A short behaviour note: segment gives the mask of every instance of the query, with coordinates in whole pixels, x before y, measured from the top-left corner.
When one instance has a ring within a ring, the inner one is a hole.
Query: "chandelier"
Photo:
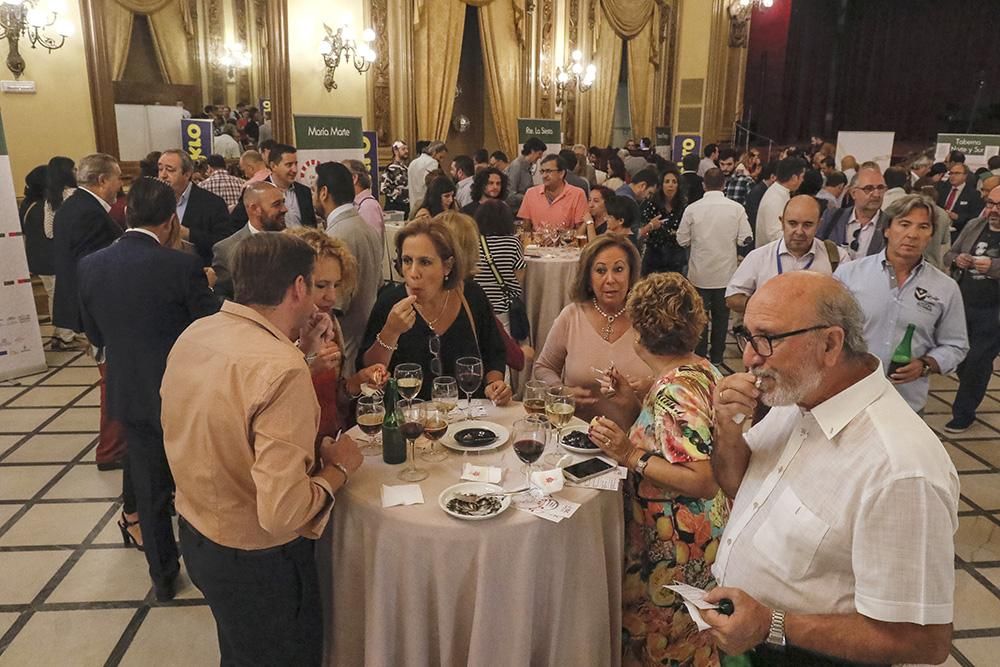
[[[592,63],[584,65],[582,51],[574,50],[571,54],[571,61],[565,65],[557,67],[555,79],[556,85],[556,110],[561,110],[566,99],[567,90],[575,90],[584,93],[591,89],[596,78],[596,65]]]
[[[744,13],[748,14],[755,9],[770,9],[773,5],[775,0],[734,0],[730,6],[730,14],[735,15],[738,13]]]
[[[238,43],[236,44],[229,44],[225,46],[222,53],[217,59],[220,66],[226,69],[227,77],[227,81],[231,83],[235,82],[237,70],[248,69],[252,62],[252,58],[250,54],[242,44]]]
[[[5,63],[16,79],[25,71],[25,62],[18,49],[18,41],[26,38],[32,48],[43,47],[49,52],[60,48],[64,45],[66,38],[73,35],[73,25],[64,17],[60,19],[60,10],[65,11],[65,3],[51,0],[43,4],[37,0],[1,0],[0,5],[0,40],[7,39],[10,48]]]
[[[371,45],[377,37],[375,31],[368,27],[362,31],[360,43],[356,41],[355,34],[352,27],[346,22],[334,31],[324,23],[327,36],[321,41],[319,50],[324,61],[325,69],[323,83],[327,91],[338,88],[335,78],[335,71],[342,61],[352,64],[359,74],[367,72],[376,58],[376,53]]]

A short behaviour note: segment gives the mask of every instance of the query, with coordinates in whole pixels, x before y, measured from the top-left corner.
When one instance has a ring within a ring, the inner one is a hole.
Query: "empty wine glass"
[[[546,463],[552,465],[558,465],[563,455],[561,451],[561,434],[563,427],[571,421],[575,412],[575,398],[565,387],[559,386],[549,390],[546,395],[546,417],[556,431],[556,445],[552,452],[546,456]]]
[[[364,456],[374,456],[381,455],[382,451],[380,443],[376,441],[375,436],[380,433],[385,415],[385,409],[381,395],[374,395],[370,396],[360,396],[356,408],[356,417],[359,428],[367,437],[366,443],[359,449]]]
[[[471,395],[478,390],[483,378],[483,367],[482,360],[477,357],[461,357],[456,361],[455,366],[458,384],[462,391],[466,393],[467,401],[467,416],[471,417]]]
[[[457,382],[454,377],[448,376],[443,376],[433,379],[431,400],[438,404],[441,408],[445,415],[446,419],[457,406],[459,397],[459,391]]]
[[[415,441],[424,433],[425,415],[425,404],[419,398],[410,400],[398,402],[399,420],[401,424],[400,430],[408,442],[407,466],[397,475],[400,480],[411,482],[418,482],[428,477],[428,472],[417,467],[415,453]]]
[[[396,379],[399,392],[405,399],[414,399],[420,392],[422,386],[423,374],[423,370],[419,363],[402,363],[395,367],[394,375]]]
[[[437,443],[445,434],[448,428],[447,413],[439,402],[424,403],[424,436],[430,441],[431,447],[421,453],[421,458],[426,461],[437,462],[447,459],[448,455],[445,450],[438,448]]]
[[[530,415],[527,417],[516,421],[513,427],[513,448],[517,456],[525,465],[526,489],[531,490],[531,480],[532,466],[541,456],[544,451],[547,433],[545,420],[539,415]]]

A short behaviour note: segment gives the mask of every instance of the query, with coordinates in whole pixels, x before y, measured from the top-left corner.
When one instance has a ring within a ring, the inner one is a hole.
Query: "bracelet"
[[[304,358],[307,366],[311,366],[317,357],[319,353],[314,352],[312,353],[306,354]]]
[[[344,482],[343,486],[347,485],[349,481],[349,475],[346,467],[341,464],[337,462],[332,462],[334,463],[329,464],[337,469],[343,474],[344,478]]]
[[[398,349],[398,345],[394,346],[388,344],[384,342],[381,338],[381,334],[379,332],[376,336],[376,342],[382,347],[390,352],[394,352]]]

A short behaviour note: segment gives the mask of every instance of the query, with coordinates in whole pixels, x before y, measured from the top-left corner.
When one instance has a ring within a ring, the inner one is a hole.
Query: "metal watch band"
[[[637,474],[643,475],[648,464],[650,459],[655,454],[652,452],[647,452],[641,456],[639,460],[636,464],[634,469]]]
[[[783,610],[773,609],[771,615],[771,621],[768,636],[766,640],[766,644],[774,648],[782,649],[786,646],[785,629],[785,613]]]

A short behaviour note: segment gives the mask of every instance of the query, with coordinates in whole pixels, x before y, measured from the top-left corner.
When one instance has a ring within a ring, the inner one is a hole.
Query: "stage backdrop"
[[[838,135],[836,153],[836,160],[838,168],[844,156],[851,155],[855,157],[859,165],[867,161],[876,161],[883,172],[890,166],[895,134],[894,132],[856,132],[840,131]]]
[[[16,377],[46,370],[46,363],[19,219],[9,157],[3,127],[0,120],[0,380]]]

